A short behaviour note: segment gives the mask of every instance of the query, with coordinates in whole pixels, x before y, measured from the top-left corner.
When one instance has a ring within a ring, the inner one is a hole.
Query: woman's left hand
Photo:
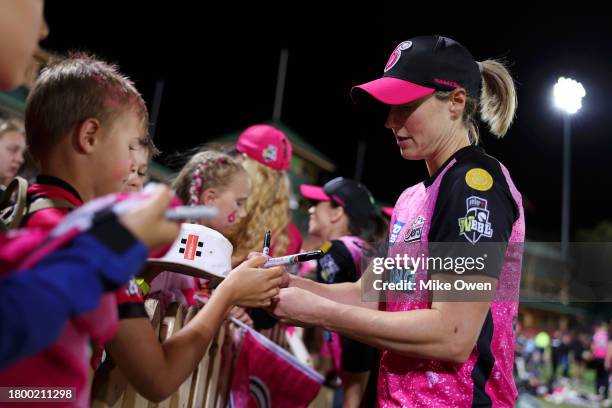
[[[310,292],[296,287],[290,287],[281,289],[279,295],[274,299],[270,308],[270,312],[282,322],[297,326],[307,326],[320,325],[320,315],[323,303],[328,302],[328,300]]]

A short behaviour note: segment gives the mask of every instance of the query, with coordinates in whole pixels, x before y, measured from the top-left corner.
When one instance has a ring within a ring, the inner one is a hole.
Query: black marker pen
[[[290,265],[301,262],[305,262],[311,260],[318,260],[323,256],[323,252],[320,250],[315,251],[307,252],[297,254],[274,258],[269,259],[263,266],[264,268],[277,266],[282,265]]]

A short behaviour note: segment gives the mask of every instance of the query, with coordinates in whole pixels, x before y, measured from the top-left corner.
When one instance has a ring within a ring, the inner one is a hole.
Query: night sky
[[[528,237],[556,242],[560,235],[562,164],[562,116],[552,105],[552,88],[558,76],[569,76],[582,82],[587,92],[582,109],[572,120],[572,229],[589,228],[612,215],[610,196],[612,165],[612,110],[609,105],[612,92],[612,27],[609,17],[515,17],[502,20],[491,17],[444,17],[435,15],[416,17],[416,10],[360,10],[344,15],[321,10],[300,11],[297,3],[283,15],[263,17],[236,4],[225,12],[177,5],[151,6],[151,2],[137,2],[142,8],[125,9],[126,2],[80,2],[48,1],[45,9],[51,35],[42,45],[51,51],[88,50],[120,65],[122,71],[134,80],[148,103],[152,102],[156,79],[164,79],[165,85],[155,142],[166,154],[190,148],[213,138],[271,118],[280,50],[285,46],[290,51],[282,121],[337,164],[337,174],[353,178],[358,141],[366,142],[366,163],[363,180],[378,200],[393,203],[404,189],[427,176],[424,163],[403,161],[391,132],[383,127],[384,112],[373,112],[353,105],[348,94],[351,86],[379,77],[391,51],[398,43],[416,35],[443,34],[463,43],[479,61],[491,57],[507,59],[517,83],[519,106],[515,123],[503,141],[493,138],[480,126],[484,149],[507,166],[526,203]]]

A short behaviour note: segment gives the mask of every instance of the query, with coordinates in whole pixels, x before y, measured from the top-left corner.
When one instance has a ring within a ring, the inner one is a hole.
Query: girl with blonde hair
[[[244,260],[250,252],[261,251],[264,234],[269,229],[272,233],[271,256],[278,256],[298,252],[301,246],[301,238],[296,226],[291,223],[289,205],[289,180],[286,172],[290,167],[292,152],[292,145],[283,132],[269,125],[255,125],[246,129],[240,136],[237,142],[236,150],[244,155],[243,165],[250,177],[252,185],[252,191],[246,205],[246,215],[237,227],[230,235],[230,240],[234,246],[234,250],[232,263],[237,264]]]

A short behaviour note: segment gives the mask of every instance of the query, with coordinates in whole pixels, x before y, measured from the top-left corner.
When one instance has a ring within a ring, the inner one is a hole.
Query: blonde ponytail
[[[478,100],[477,95],[467,95],[462,119],[467,130],[470,142],[476,146],[479,142],[479,136],[477,112],[480,111],[480,119],[488,124],[491,133],[501,138],[505,135],[514,118],[517,105],[517,97],[513,79],[504,64],[495,60],[487,60],[477,63],[481,72],[482,82],[482,90]],[[451,96],[451,91],[436,91],[435,96],[442,100],[446,100]]]
[[[517,99],[516,92],[513,80],[508,70],[501,62],[494,60],[486,60],[478,63],[482,78],[483,85],[479,103],[481,120],[488,124],[490,131],[499,138],[502,138],[506,133],[514,118],[517,105]]]

